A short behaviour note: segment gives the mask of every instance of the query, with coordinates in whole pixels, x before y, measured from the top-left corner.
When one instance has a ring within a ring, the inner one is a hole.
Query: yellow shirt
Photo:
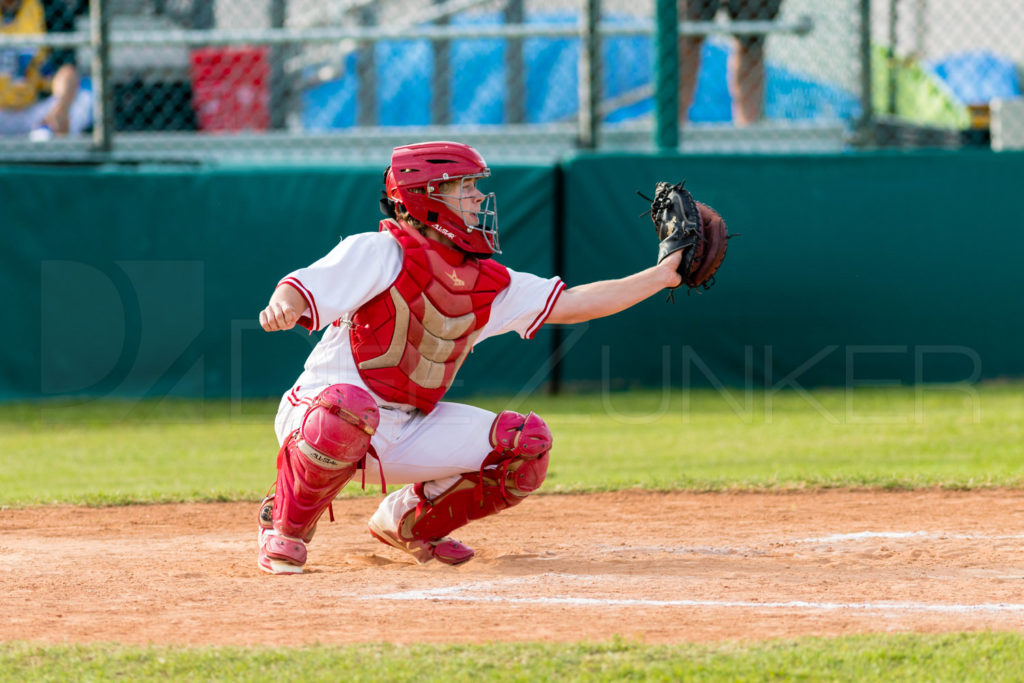
[[[49,92],[52,80],[43,75],[42,70],[48,56],[49,48],[11,47],[0,49],[0,108],[13,109],[20,109],[31,105],[39,99],[40,93]],[[44,11],[39,0],[23,0],[21,6],[11,21],[0,20],[0,34],[5,35],[28,34],[45,34],[46,30]]]

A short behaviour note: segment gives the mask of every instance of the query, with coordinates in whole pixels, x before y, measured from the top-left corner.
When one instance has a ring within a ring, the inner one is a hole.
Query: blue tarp
[[[430,41],[379,41],[374,52],[379,126],[428,125],[436,70]],[[507,81],[504,39],[458,39],[450,42],[451,73],[448,79],[453,124],[506,124]],[[529,38],[522,41],[525,70],[525,115],[528,123],[541,123],[571,120],[578,111],[578,38]],[[859,114],[859,102],[853,93],[830,84],[819,82],[769,63],[766,70],[766,116],[770,118],[809,119],[821,118],[851,120]],[[646,36],[614,36],[602,42],[602,94],[606,101],[651,85],[654,67],[652,41]],[[356,124],[358,58],[354,52],[345,58],[344,76],[303,93],[303,126],[310,131],[350,127]],[[731,99],[725,77],[729,42],[705,41],[690,121],[717,122],[731,120]],[[654,106],[650,94],[608,113],[604,121],[611,124],[650,116]],[[528,15],[526,23],[577,26],[577,16],[570,12],[547,12]],[[452,24],[496,25],[504,21],[498,12],[454,18]],[[634,21],[632,16],[607,16],[605,21]]]
[[[1017,65],[1010,59],[985,51],[972,51],[949,56],[932,62],[927,65],[939,79],[943,81],[962,104],[969,105],[977,105],[986,104],[996,98],[1010,99],[1021,95]]]

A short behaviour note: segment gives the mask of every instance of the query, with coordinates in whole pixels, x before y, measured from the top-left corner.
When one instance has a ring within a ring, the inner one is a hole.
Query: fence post
[[[600,117],[601,75],[601,42],[599,32],[599,23],[601,11],[601,0],[583,0],[580,22],[579,103],[579,146],[591,149],[597,146]]]
[[[93,131],[93,145],[95,150],[105,153],[111,152],[112,146],[113,118],[112,104],[113,100],[113,90],[110,82],[109,21],[105,0],[90,0],[90,32],[92,55],[91,71],[92,73],[94,100],[93,105],[94,120]]]
[[[377,91],[375,53],[377,44],[374,40],[369,40],[360,46],[357,55],[357,126],[376,126],[378,122]],[[376,23],[376,11],[373,5],[366,5],[359,9],[360,25],[364,27],[373,27]]]
[[[857,124],[859,139],[862,145],[872,144],[873,132],[873,100],[871,52],[871,0],[860,0],[860,42],[859,47],[861,66],[861,91],[860,95],[861,111],[861,117]]]
[[[676,0],[657,0],[656,11],[655,54],[656,63],[655,104],[656,127],[655,134],[655,145],[659,151],[677,150],[679,142],[678,53],[678,16]]]
[[[888,58],[888,102],[887,113],[894,116],[897,112],[897,65],[898,57],[897,53],[898,33],[898,0],[890,0],[889,7],[889,35]]]
[[[287,113],[287,87],[285,72],[285,61],[292,46],[279,45],[272,48],[271,53],[269,94],[270,102],[270,128],[276,130],[284,129],[286,125]],[[287,0],[271,0],[269,8],[269,21],[271,28],[278,29],[282,28],[286,25]]]
[[[507,91],[505,111],[506,115],[506,122],[510,124],[520,124],[525,122],[525,85],[526,73],[523,52],[523,39],[518,37],[508,37],[506,41],[506,83]],[[505,25],[519,25],[524,23],[524,15],[523,0],[507,0],[504,12]]]
[[[451,41],[443,39],[432,41],[432,46],[434,69],[434,76],[432,80],[431,123],[437,125],[451,125],[451,89],[450,85],[452,76]],[[450,22],[448,15],[444,15],[433,22],[438,26],[447,26]],[[443,5],[447,0],[433,0],[433,5]]]

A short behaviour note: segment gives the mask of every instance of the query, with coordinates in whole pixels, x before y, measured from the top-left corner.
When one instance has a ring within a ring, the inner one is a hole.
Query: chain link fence
[[[703,153],[836,151],[873,147],[981,146],[1005,149],[1024,148],[1024,117],[1018,73],[1024,58],[1024,4],[1016,0],[603,0],[0,0],[0,160],[15,161],[173,160],[307,161],[316,159],[381,162],[393,146],[417,139],[454,138],[485,147],[489,158],[551,160],[580,149],[646,151],[661,148]]]
[[[870,143],[886,146],[990,147],[997,150],[1024,149],[1024,112],[1021,108],[1020,72],[1024,61],[1024,3],[1014,0],[977,0],[971,3],[954,0],[902,0],[876,4],[871,23],[872,49],[871,75],[874,122]]]

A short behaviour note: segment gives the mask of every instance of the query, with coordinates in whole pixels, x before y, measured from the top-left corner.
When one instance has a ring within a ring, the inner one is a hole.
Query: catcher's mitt
[[[658,259],[658,264],[675,251],[685,251],[677,269],[682,278],[681,284],[693,289],[709,289],[715,282],[715,274],[724,260],[729,237],[725,223],[719,214],[709,206],[695,201],[691,193],[684,188],[684,182],[673,184],[658,182],[651,206],[650,214],[660,241]]]

